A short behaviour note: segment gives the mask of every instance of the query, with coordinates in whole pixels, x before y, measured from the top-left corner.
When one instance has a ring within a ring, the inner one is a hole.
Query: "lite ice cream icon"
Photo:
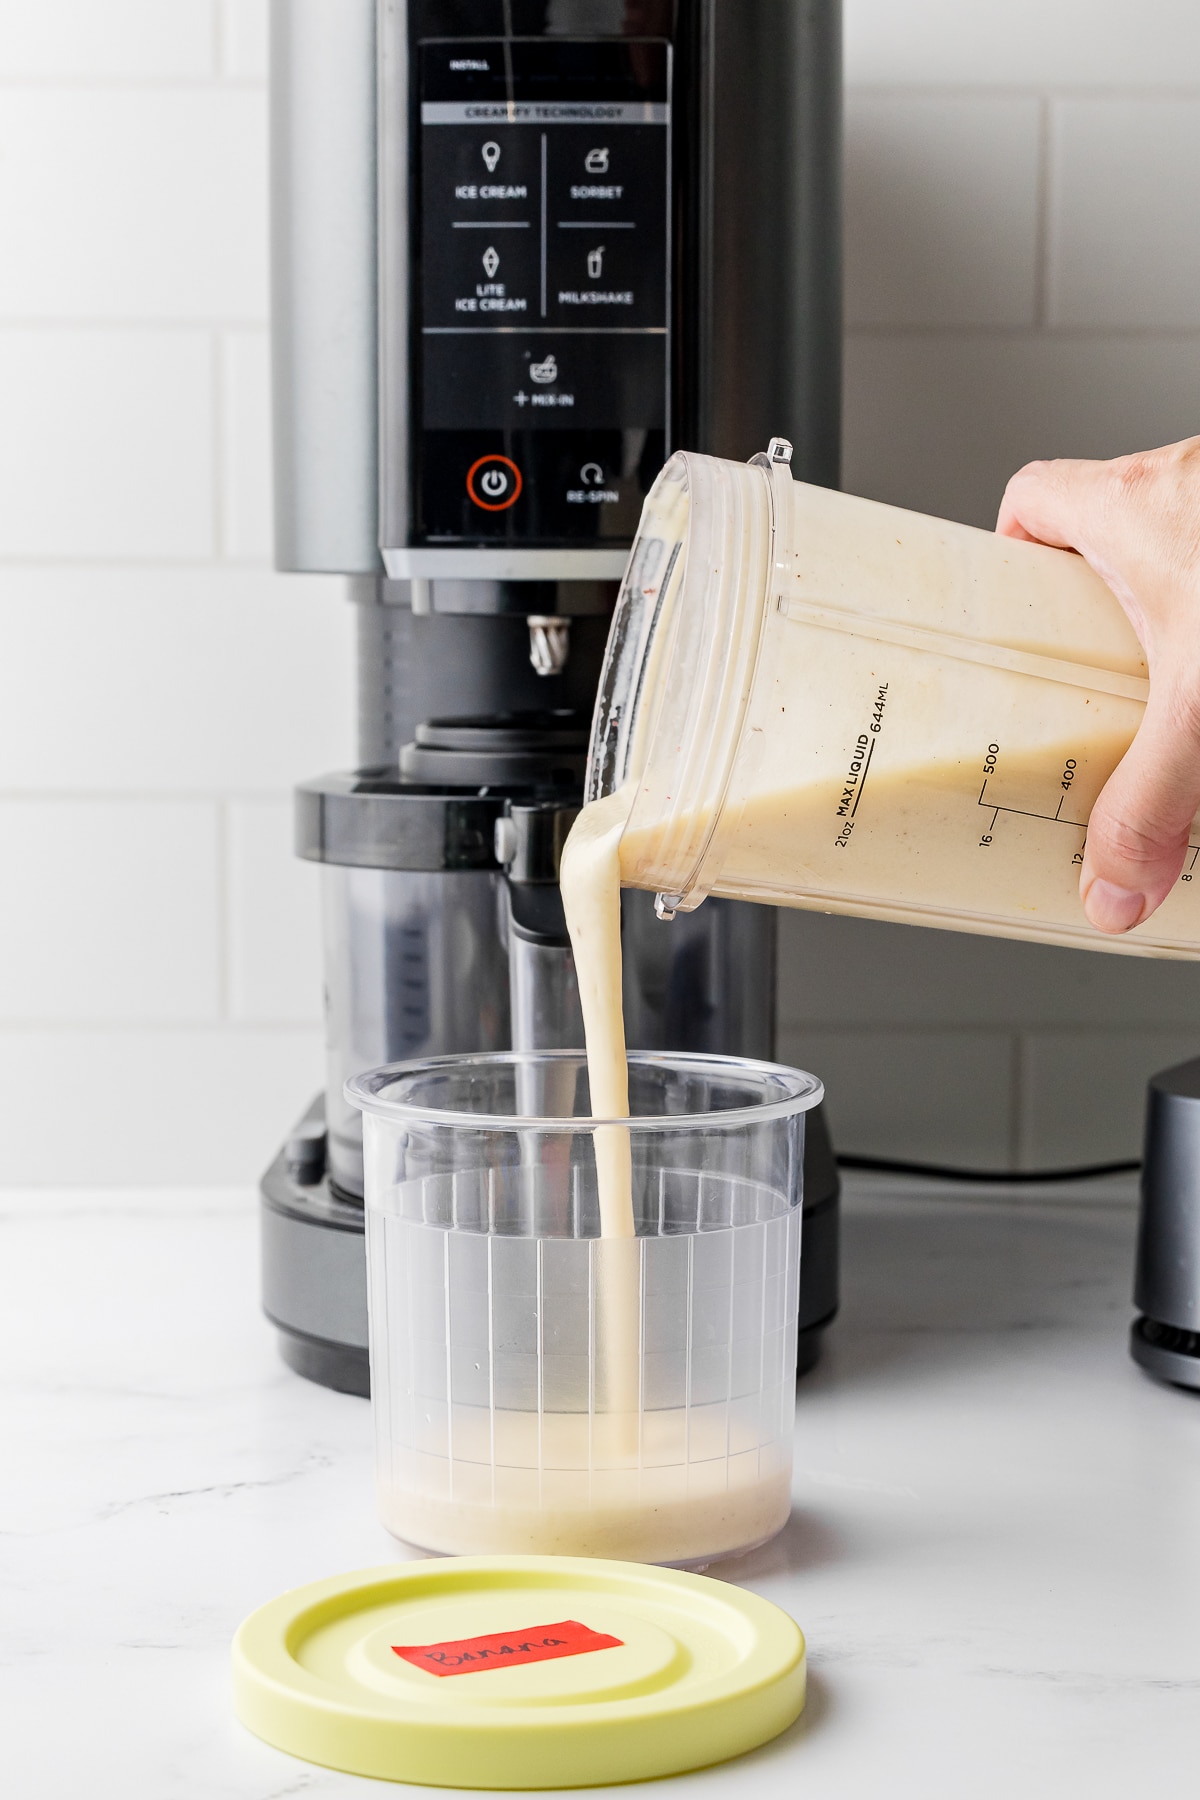
[[[483,266],[489,281],[495,277],[500,263],[500,258],[494,246],[488,246],[482,257]]]

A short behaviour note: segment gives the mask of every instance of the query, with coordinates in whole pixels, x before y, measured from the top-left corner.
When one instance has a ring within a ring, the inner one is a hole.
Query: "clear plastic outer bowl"
[[[389,1530],[412,1545],[443,1553],[549,1553],[692,1565],[743,1552],[775,1535],[789,1515],[805,1112],[822,1099],[821,1082],[804,1072],[743,1059],[634,1052],[630,1058],[631,1119],[600,1124],[631,1134],[635,1236],[601,1238],[586,1065],[581,1052],[565,1051],[445,1057],[374,1070],[347,1083],[347,1097],[363,1111],[371,1366],[380,1513]]]

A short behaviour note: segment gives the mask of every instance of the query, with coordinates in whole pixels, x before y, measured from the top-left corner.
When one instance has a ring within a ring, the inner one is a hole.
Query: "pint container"
[[[1200,954],[1200,840],[1194,830],[1180,880],[1161,908],[1133,932],[1115,939],[1089,926],[1077,890],[1090,808],[1139,727],[1148,694],[1147,661],[1115,596],[1078,556],[792,481],[784,439],[746,466],[690,453],[673,456],[648,497],[614,619],[589,754],[588,799],[622,793],[629,811],[620,850],[623,883],[658,892],[660,914],[692,909],[710,894],[1109,950],[1193,958]]]
[[[587,1071],[582,1053],[563,1051],[450,1057],[387,1067],[350,1080],[346,1095],[363,1111],[371,1374],[380,1516],[395,1536],[426,1550],[448,1553],[549,1553],[692,1565],[739,1553],[775,1535],[789,1516],[796,1357],[804,1114],[822,1098],[821,1082],[799,1071],[743,1059],[636,1052],[629,1057],[631,1118],[598,1127],[630,1133],[635,1236],[601,1237]]]

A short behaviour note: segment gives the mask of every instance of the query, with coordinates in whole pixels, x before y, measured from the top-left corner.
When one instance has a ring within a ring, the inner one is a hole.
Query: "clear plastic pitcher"
[[[1088,925],[1077,891],[1088,818],[1096,797],[1137,731],[1148,693],[1146,659],[1115,596],[1078,556],[792,481],[789,444],[778,439],[748,466],[681,452],[668,463],[647,500],[614,620],[591,744],[588,799],[624,789],[630,809],[620,851],[624,884],[658,891],[660,913],[692,909],[710,894],[1140,954],[1194,957],[1200,954],[1200,838],[1190,846],[1181,879],[1159,911],[1128,935],[1113,939]]]
[[[380,1513],[389,1530],[414,1546],[445,1553],[559,1553],[689,1565],[738,1553],[775,1535],[789,1514],[795,1380],[804,1114],[822,1098],[819,1080],[795,1070],[737,1059],[633,1053],[628,1122],[632,1149],[635,1237],[601,1237],[586,1065],[581,1053],[565,1051],[433,1059],[370,1072],[347,1083],[347,1095],[364,1113],[370,1357]]]

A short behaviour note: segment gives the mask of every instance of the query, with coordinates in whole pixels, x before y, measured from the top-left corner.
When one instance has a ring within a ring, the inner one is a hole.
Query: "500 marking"
[[[986,831],[981,834],[978,847],[987,848],[993,845],[997,821],[1001,813],[1070,826],[1084,833],[1084,841],[1072,857],[1072,866],[1081,867],[1084,861],[1087,823],[1062,817],[1063,798],[1059,800],[1055,813],[1046,813],[1006,806],[985,799],[988,782],[997,772],[1000,749],[999,744],[991,743],[987,747],[982,769],[984,780],[976,803],[992,815]],[[1065,797],[1070,791],[1078,770],[1077,758],[1067,757],[1064,762],[1059,784]],[[1180,878],[1184,882],[1192,882],[1200,849],[1200,845],[1189,843],[1187,865]]]
[[[986,788],[987,778],[995,773],[999,751],[999,744],[991,743],[988,747],[983,767],[984,785],[980,795],[980,804],[983,804],[983,794]],[[992,822],[992,828],[981,836],[978,847],[984,848],[992,845],[994,828],[996,820],[994,815]]]

